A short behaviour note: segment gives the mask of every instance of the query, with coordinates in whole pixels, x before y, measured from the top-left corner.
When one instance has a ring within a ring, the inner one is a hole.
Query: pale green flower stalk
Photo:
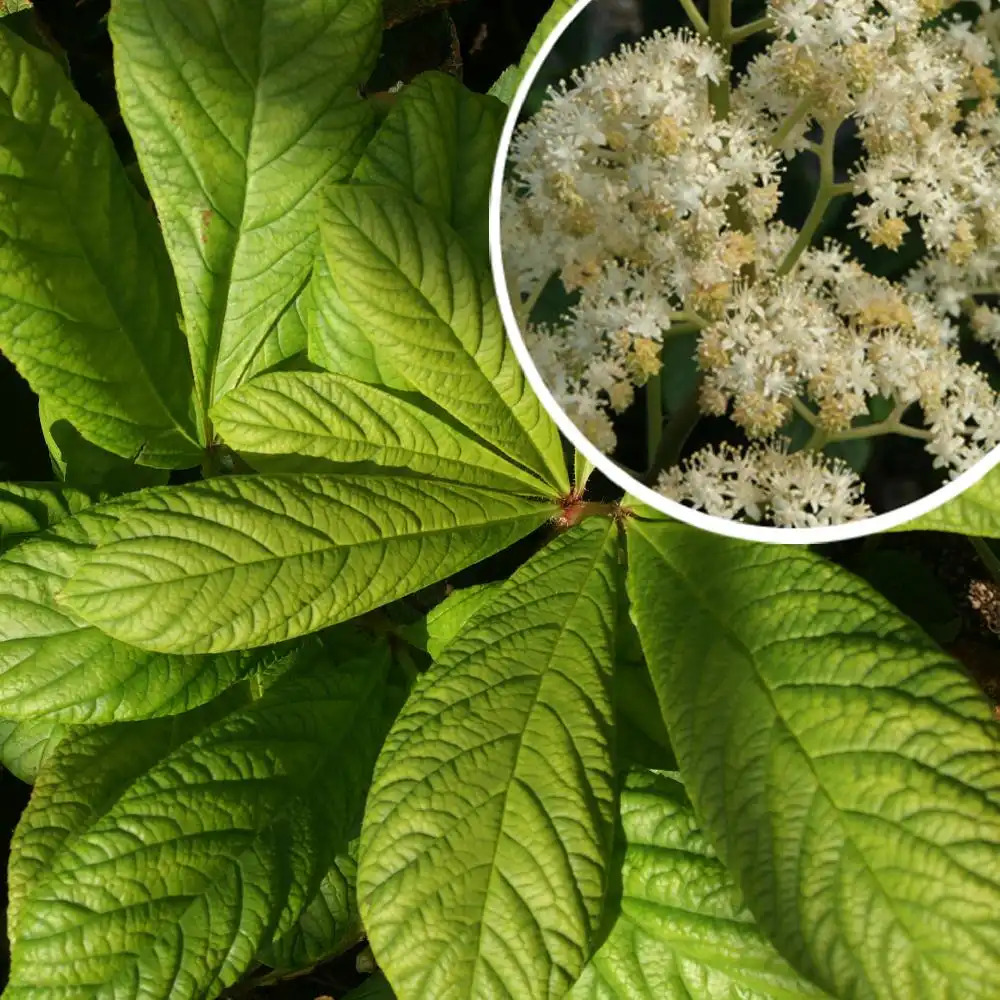
[[[610,416],[631,406],[637,388],[649,384],[650,480],[667,495],[714,514],[789,527],[836,523],[870,515],[858,476],[823,452],[832,443],[896,434],[920,440],[938,468],[957,476],[1000,443],[1000,405],[984,373],[961,357],[956,340],[963,315],[979,340],[1000,347],[1000,118],[995,73],[997,22],[986,1],[976,24],[943,17],[948,0],[770,0],[764,18],[734,26],[730,0],[712,0],[705,19],[692,0],[681,0],[692,28],[656,35],[575,73],[515,135],[503,217],[507,274],[534,359],[560,403],[589,439],[608,453],[617,446]],[[901,281],[869,274],[841,243],[816,236],[834,204],[852,196],[852,225],[871,246],[899,250],[910,231],[919,227],[927,252]],[[667,338],[698,332],[696,395],[664,424],[658,405],[662,347]],[[798,232],[777,220],[787,160],[802,154],[817,157],[819,181],[812,210]],[[706,451],[676,464],[689,431],[701,415],[727,416],[752,443]],[[553,277],[580,300],[555,326],[531,324],[532,305]],[[864,151],[846,178],[835,167],[836,137],[846,126],[856,130]],[[754,35],[771,41],[734,85],[730,68],[733,48]],[[804,449],[791,454],[786,434],[795,417],[812,427]]]

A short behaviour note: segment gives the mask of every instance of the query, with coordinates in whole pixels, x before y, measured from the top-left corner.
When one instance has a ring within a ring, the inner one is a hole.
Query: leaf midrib
[[[235,570],[277,562],[282,563],[315,555],[344,549],[353,551],[394,542],[417,540],[496,526],[525,519],[535,519],[544,512],[548,518],[560,508],[550,504],[548,510],[543,510],[541,503],[539,510],[455,525],[387,536],[383,535],[360,542],[340,544],[328,538],[330,544],[308,550],[287,554],[268,556],[256,559],[234,562],[232,566],[196,573],[185,573],[178,577],[163,578],[143,583],[83,592],[84,596],[93,596],[106,593],[129,593],[149,587],[156,588],[181,581],[204,579]],[[148,539],[159,539],[165,541],[179,541],[169,537],[149,535],[114,540],[96,547],[95,555],[108,546]],[[212,547],[194,537],[180,540],[200,544],[207,548]],[[70,584],[77,577],[79,570],[70,579]],[[60,602],[64,599],[61,593],[56,597]],[[90,564],[91,560],[87,560],[82,568]],[[72,609],[72,599],[66,601]],[[307,529],[310,525],[298,525]]]
[[[597,565],[605,556],[608,540],[606,535],[596,549],[589,566],[572,598],[572,607],[566,611],[558,627],[558,631],[543,669],[537,673],[538,682],[529,707],[524,716],[525,722],[515,737],[516,747],[510,769],[510,780],[505,783],[497,829],[489,862],[490,872],[479,908],[478,929],[474,960],[469,979],[471,985],[478,981],[483,952],[483,937],[485,929],[485,913],[487,902],[492,896],[494,880],[497,872],[496,860],[500,845],[501,835],[506,826],[507,811],[510,804],[510,792],[515,784],[528,721],[537,709],[544,682],[568,629],[572,614],[590,583]],[[586,913],[587,908],[578,886],[574,885],[581,910]],[[546,957],[555,965],[549,950],[545,948]],[[539,931],[544,936],[541,926],[536,923]]]

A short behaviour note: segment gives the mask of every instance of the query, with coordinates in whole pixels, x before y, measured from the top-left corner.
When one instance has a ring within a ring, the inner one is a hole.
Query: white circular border
[[[757,526],[702,513],[663,496],[636,480],[590,442],[567,416],[543,381],[526,346],[516,318],[507,285],[503,264],[500,219],[503,186],[507,156],[520,111],[541,68],[566,29],[593,0],[577,0],[544,42],[517,88],[502,132],[491,188],[489,212],[489,240],[492,270],[500,309],[509,340],[531,386],[559,428],[579,452],[607,477],[643,503],[692,526],[729,537],[758,542],[785,544],[825,544],[861,537],[894,528],[935,509],[965,491],[1000,463],[1000,447],[996,448],[970,469],[925,497],[890,512],[836,526],[807,528],[782,528]]]

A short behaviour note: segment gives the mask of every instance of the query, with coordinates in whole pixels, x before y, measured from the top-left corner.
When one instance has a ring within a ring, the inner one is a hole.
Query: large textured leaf
[[[345,377],[325,373],[293,372],[265,375],[229,394],[211,412],[220,437],[260,472],[306,471],[329,472],[345,466],[387,468],[397,473],[431,477],[523,493],[543,493],[546,488],[541,481],[434,416],[384,389]]]
[[[0,763],[21,780],[28,783],[34,783],[41,767],[67,731],[66,727],[58,723],[43,721],[19,722],[0,719]]]
[[[121,643],[83,621],[57,600],[64,584],[96,545],[109,536],[124,508],[122,502],[89,509],[61,522],[45,534],[31,537],[0,558],[0,718],[95,723],[173,715],[206,702],[234,683],[260,658],[260,654],[236,653],[206,656],[181,656],[152,653]]]
[[[356,180],[392,187],[407,195],[450,224],[474,251],[486,256],[490,183],[506,109],[499,100],[470,91],[453,77],[436,71],[422,74],[404,88],[354,172]]]
[[[394,726],[379,759],[363,826],[358,888],[363,920],[378,961],[401,1000],[463,1000],[486,997],[526,1000],[561,997],[579,973],[592,948],[607,885],[606,865],[612,842],[614,800],[611,755],[611,682],[619,570],[617,532],[611,522],[595,519],[558,538],[516,572],[419,684]]]
[[[164,468],[197,464],[201,449],[194,417],[191,367],[183,337],[176,323],[176,292],[154,218],[127,177],[97,115],[78,97],[65,74],[52,58],[0,26],[0,347],[43,400],[52,399],[89,440],[114,453]]]
[[[338,955],[361,940],[363,933],[356,895],[356,840],[346,850],[337,856],[332,866],[322,879],[318,893],[301,914],[293,927],[277,941],[270,945],[260,956],[262,962],[277,970],[296,970],[309,968],[326,959]]]
[[[629,585],[637,624],[682,774],[704,830],[732,872],[758,922],[793,966],[842,1000],[954,1000],[991,996],[1000,977],[1000,736],[982,693],[930,639],[864,582],[806,550],[735,542],[668,521],[629,523]]]
[[[235,476],[176,488],[149,491],[123,515],[104,543],[85,559],[61,594],[66,606],[108,634],[141,647],[165,651],[210,652],[244,648],[294,637],[353,617],[441,579],[496,552],[540,526],[556,509],[554,505],[471,487],[399,477],[305,475]]]
[[[14,1000],[78,997],[153,1000],[213,997],[246,972],[262,945],[288,931],[306,906],[358,818],[374,758],[388,722],[383,700],[389,660],[387,647],[361,635],[341,633],[327,642],[306,639],[297,654],[299,661],[254,703],[205,726],[182,717],[170,732],[154,724],[115,727],[61,743],[19,827],[12,887],[16,899],[10,984],[4,996]]]
[[[0,486],[0,551],[5,550],[24,536],[44,530],[90,505],[91,499],[82,491],[56,483],[22,483],[2,482]]]
[[[919,530],[952,532],[976,536],[1000,538],[1000,466],[989,472],[985,477],[956,497],[926,514],[897,527],[897,531]]]
[[[698,826],[682,785],[674,775],[636,770],[628,775],[620,806],[625,845],[618,916],[608,936],[568,995],[571,1000],[814,1000],[827,995],[795,974],[755,925],[724,866],[718,860]]]
[[[122,112],[136,143],[139,160],[156,205],[177,276],[199,397],[206,408],[231,388],[273,362],[277,322],[308,276],[315,251],[316,193],[326,183],[349,175],[373,129],[373,114],[357,94],[377,55],[380,24],[378,0],[117,0],[110,19]]]
[[[348,309],[369,335],[379,353],[406,376],[411,385],[514,460],[542,476],[563,494],[570,486],[557,430],[530,388],[506,338],[486,264],[474,259],[451,227],[391,188],[363,185],[337,185],[328,190],[322,229],[323,246],[336,290]]]

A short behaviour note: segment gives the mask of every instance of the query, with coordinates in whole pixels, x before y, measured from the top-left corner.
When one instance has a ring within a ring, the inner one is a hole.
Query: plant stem
[[[660,374],[649,376],[646,385],[647,456],[647,465],[652,466],[658,450],[663,430],[662,381]]]
[[[779,129],[770,141],[775,148],[779,148],[795,126],[801,122],[813,105],[812,95],[806,94],[785,119]]]
[[[668,336],[676,332],[692,332],[688,329],[681,331],[676,328],[683,326],[696,330],[703,329],[709,325],[708,321],[696,313],[688,311],[672,312],[670,316],[672,326],[668,332]]]
[[[820,183],[813,206],[795,242],[776,272],[778,278],[790,273],[803,253],[809,246],[831,203],[838,194],[834,176],[834,155],[836,134],[840,123],[829,119],[822,123],[823,130],[823,138],[817,154],[820,160]]]
[[[660,438],[658,447],[643,478],[645,485],[653,485],[663,470],[677,464],[688,438],[702,416],[699,404],[699,398],[701,382],[699,378],[692,392],[667,422]]]
[[[732,29],[732,0],[710,0],[708,29],[709,37],[723,48],[725,70],[719,84],[710,84],[709,94],[716,118],[720,120],[728,116],[730,107],[730,97],[731,87],[729,74],[732,52],[732,43],[729,39]]]
[[[731,29],[727,37],[727,41],[732,45],[737,44],[758,33],[772,30],[774,27],[774,21],[768,16],[764,16],[737,28]]]
[[[698,33],[702,35],[709,35],[709,26],[695,5],[694,0],[680,0],[682,6],[693,26]]]
[[[526,325],[530,320],[531,315],[541,296],[555,272],[553,271],[544,277],[524,301],[520,301],[520,296],[516,294],[516,290],[512,290],[511,301],[515,308],[515,312],[520,326]]]
[[[1000,560],[994,552],[992,548],[986,540],[982,538],[973,536],[967,536],[970,543],[975,549],[981,560],[987,568],[995,583],[1000,584]]]

